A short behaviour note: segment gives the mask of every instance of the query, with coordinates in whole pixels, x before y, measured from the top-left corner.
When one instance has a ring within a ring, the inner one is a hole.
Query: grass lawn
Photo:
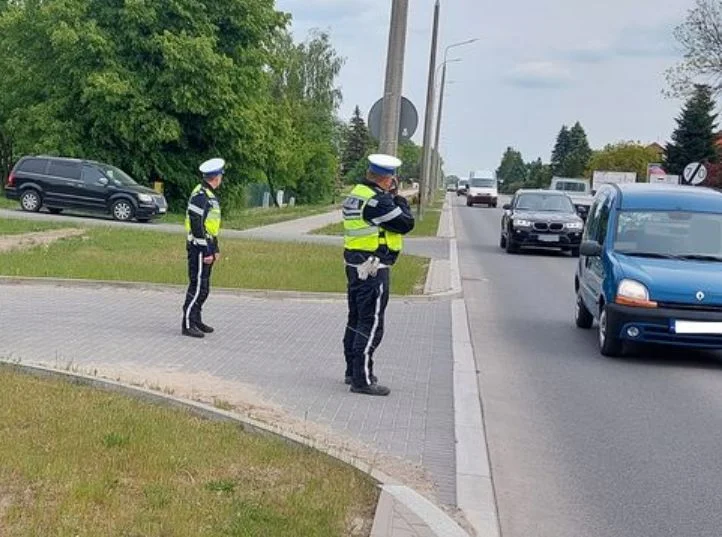
[[[324,213],[338,209],[340,205],[323,204],[321,205],[305,205],[281,208],[271,207],[266,209],[256,208],[223,212],[223,227],[227,229],[243,230]],[[186,214],[175,213],[170,213],[153,221],[158,223],[183,224]],[[19,203],[14,200],[10,200],[0,195],[0,209],[19,209]],[[88,214],[81,211],[69,210],[69,214],[83,215]],[[72,225],[73,218],[70,216],[68,225]]]
[[[300,206],[279,208],[273,207],[265,209],[261,208],[255,208],[236,211],[227,211],[223,213],[223,228],[241,230],[253,228],[324,213],[332,211],[338,208],[338,205],[309,205],[307,206]],[[185,218],[185,214],[171,213],[156,221],[163,223],[183,223]]]
[[[0,190],[0,209],[15,209],[19,208],[19,202],[15,200],[10,200],[6,198],[4,194]]]
[[[5,235],[18,234],[55,229],[71,227],[72,222],[68,225],[63,225],[59,223],[39,222],[29,220],[15,219],[0,218],[0,235]]]
[[[0,274],[6,276],[51,277],[178,284],[187,284],[187,263],[184,236],[148,231],[93,227],[82,237],[65,239],[46,246],[3,253]],[[258,241],[221,239],[222,258],[214,268],[213,285],[219,287],[250,289],[271,289],[316,292],[345,292],[346,285],[341,246],[294,243],[275,243]],[[428,266],[428,259],[403,255],[393,272],[393,292],[399,296],[422,292]],[[0,235],[5,226],[18,226],[8,220],[0,220]],[[33,222],[22,221],[29,227]]]
[[[201,419],[184,412],[57,380],[38,379],[2,367],[0,371],[0,462],[0,529],[3,537],[68,536],[116,537],[121,536],[235,537],[266,536],[342,537],[350,534],[350,523],[356,519],[372,520],[378,493],[371,478],[313,450],[292,446],[280,440],[246,433],[237,425]]]

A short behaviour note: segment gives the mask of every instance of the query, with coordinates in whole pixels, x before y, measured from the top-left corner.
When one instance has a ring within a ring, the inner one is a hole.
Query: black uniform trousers
[[[373,354],[383,339],[385,311],[389,300],[390,268],[380,268],[375,276],[370,276],[365,280],[361,280],[358,276],[357,269],[352,266],[346,266],[348,310],[348,321],[344,338],[344,349],[346,361],[346,375],[351,376],[353,386],[359,388],[370,385],[373,372]]]
[[[204,249],[188,242],[187,248],[188,260],[188,270],[189,284],[186,295],[186,299],[183,308],[183,327],[187,329],[202,322],[201,314],[203,305],[208,297],[210,289],[210,281],[213,264],[203,264]]]

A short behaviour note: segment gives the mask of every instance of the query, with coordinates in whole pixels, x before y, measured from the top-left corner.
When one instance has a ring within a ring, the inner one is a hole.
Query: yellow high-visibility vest
[[[367,222],[362,217],[363,211],[370,199],[376,195],[375,191],[367,185],[359,184],[351,192],[344,203],[344,244],[346,249],[369,252],[376,252],[380,246],[386,245],[390,251],[401,252],[403,248],[403,235],[383,229]]]
[[[201,189],[205,188],[204,191],[211,204],[211,208],[205,220],[204,224],[207,235],[214,238],[218,237],[221,225],[221,212],[219,203],[212,190],[203,186],[205,185],[199,184],[193,190],[190,197],[192,199]],[[189,213],[191,211],[189,203],[189,208],[186,212],[185,225],[186,232],[190,234],[191,230],[190,217]]]

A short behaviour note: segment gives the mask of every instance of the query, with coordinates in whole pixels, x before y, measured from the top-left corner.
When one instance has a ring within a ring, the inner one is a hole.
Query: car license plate
[[[159,208],[159,213],[161,213],[162,214],[167,212],[167,209],[165,208]]]
[[[722,322],[708,322],[686,321],[675,321],[673,325],[674,332],[678,334],[717,335],[722,335]]]
[[[552,243],[556,243],[560,240],[558,235],[539,235],[537,239],[541,242]]]

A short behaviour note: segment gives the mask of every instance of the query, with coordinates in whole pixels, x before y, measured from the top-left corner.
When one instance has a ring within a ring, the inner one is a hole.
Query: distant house
[[[657,154],[661,156],[660,157],[664,155],[664,146],[656,142],[654,142],[647,147],[650,149],[654,149]]]

